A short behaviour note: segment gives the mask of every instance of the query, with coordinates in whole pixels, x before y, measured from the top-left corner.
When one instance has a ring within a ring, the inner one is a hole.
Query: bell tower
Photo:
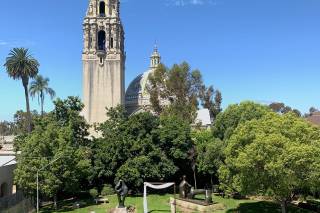
[[[100,123],[104,122],[107,119],[106,114],[106,108],[109,108],[124,104],[125,88],[125,65],[124,36],[123,26],[120,19],[120,0],[89,0],[89,5],[86,16],[83,23],[84,43],[82,56],[83,66],[83,101],[85,105],[83,113],[85,118],[89,124]]]

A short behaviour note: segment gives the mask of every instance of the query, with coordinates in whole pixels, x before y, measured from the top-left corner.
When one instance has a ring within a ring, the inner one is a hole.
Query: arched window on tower
[[[98,32],[98,50],[105,50],[106,39],[106,35],[105,31],[102,30]]]
[[[110,43],[110,48],[114,48],[114,40],[111,36]]]
[[[105,10],[106,8],[105,3],[106,2],[102,1],[99,3],[99,14],[101,17],[105,17],[105,13],[106,15]]]

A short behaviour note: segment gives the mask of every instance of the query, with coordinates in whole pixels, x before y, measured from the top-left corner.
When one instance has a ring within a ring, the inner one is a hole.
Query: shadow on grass
[[[80,204],[80,209],[85,208],[92,206],[97,206],[97,205],[94,201],[87,199],[85,200],[76,200],[62,201],[58,203],[58,207],[60,207],[56,210],[53,206],[53,204],[50,205],[45,207],[41,208],[41,213],[45,213],[60,212],[71,212],[75,210],[74,204],[75,202],[79,202]]]
[[[229,213],[281,213],[281,207],[279,204],[271,202],[263,201],[259,201],[261,202],[249,203],[243,203],[239,204],[239,207],[235,209],[231,209],[226,212]],[[288,208],[288,212],[291,213],[310,213],[313,211],[310,211],[293,206],[289,206]]]

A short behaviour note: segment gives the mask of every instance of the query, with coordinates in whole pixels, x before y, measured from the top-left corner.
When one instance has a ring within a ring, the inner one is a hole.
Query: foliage
[[[32,127],[31,124],[31,117],[29,99],[28,87],[29,81],[30,78],[34,78],[37,75],[39,66],[39,62],[34,58],[32,56],[29,52],[29,50],[24,48],[15,48],[10,51],[9,55],[6,59],[6,63],[4,65],[6,68],[8,75],[15,80],[22,80],[22,83],[24,88],[26,103],[27,120],[28,132],[31,132]]]
[[[201,103],[203,107],[209,109],[210,114],[211,118],[212,118],[215,120],[217,116],[222,110],[221,106],[222,102],[222,95],[220,91],[213,88],[213,86],[211,86],[207,88],[206,89],[204,85],[203,87],[200,94]]]
[[[89,192],[90,196],[94,199],[98,197],[99,195],[98,190],[95,188],[93,188],[89,190]]]
[[[30,89],[29,87],[30,96],[34,98],[37,95],[38,103],[41,107],[41,115],[45,114],[44,113],[44,105],[45,95],[48,94],[52,100],[54,98],[56,94],[54,90],[48,86],[49,82],[49,78],[45,78],[40,75],[35,76],[35,80],[31,82]]]
[[[240,192],[244,194],[252,194],[267,193],[282,203],[282,211],[286,213],[286,205],[293,197],[297,192],[318,190],[320,178],[320,131],[292,113],[281,115],[269,112],[266,116],[258,120],[252,120],[239,125],[229,140],[225,152],[226,158],[225,163],[220,167],[219,172],[220,180],[223,186],[232,190]]]
[[[221,164],[223,155],[224,146],[221,140],[213,137],[211,131],[209,130],[200,130],[202,131],[197,131],[193,133],[193,138],[195,142],[197,150],[197,163],[198,171],[203,174],[208,174],[212,176],[217,173],[217,171]]]
[[[13,135],[14,133],[14,124],[13,122],[3,121],[4,122],[0,122],[0,136],[4,136]]]
[[[102,189],[101,191],[101,195],[104,196],[111,195],[115,194],[115,191],[113,187],[111,187],[113,186],[109,184],[105,184]]]
[[[66,100],[57,100],[55,103],[55,110],[37,121],[31,134],[18,137],[21,154],[17,158],[18,163],[15,172],[15,181],[19,188],[32,195],[36,188],[36,178],[35,174],[39,171],[40,192],[47,196],[56,198],[59,192],[66,192],[73,193],[86,187],[86,179],[91,168],[90,161],[90,151],[86,137],[88,136],[87,127],[83,118],[79,114],[83,106],[78,98],[70,97]]]
[[[164,151],[169,158],[174,160],[183,162],[185,165],[185,161],[188,157],[188,151],[192,148],[191,129],[189,123],[177,116],[173,115],[169,116],[164,115],[160,117],[160,124],[157,130],[159,137],[159,144],[160,148]]]
[[[221,110],[221,94],[219,91],[215,91],[211,85],[207,90],[202,80],[202,76],[200,70],[191,70],[191,69],[188,63],[184,62],[180,65],[176,64],[170,69],[161,64],[158,67],[149,77],[149,84],[146,86],[150,94],[150,102],[151,102],[153,111],[159,115],[162,113],[169,115],[173,115],[178,116],[190,123],[194,121],[198,107],[200,98],[202,101],[203,105],[207,106],[214,116]],[[216,93],[215,102],[213,101],[213,97]]]
[[[315,107],[310,107],[309,112],[307,113],[305,113],[304,117],[308,117],[311,116],[316,113],[320,112],[320,110]]]
[[[273,102],[275,103],[271,103],[269,106],[273,111],[281,114],[285,114],[291,112],[295,113],[298,117],[302,117],[300,116],[302,115],[300,111],[296,109],[292,109],[291,107],[287,106],[283,103]]]
[[[102,138],[95,139],[92,149],[94,153],[93,164],[94,169],[92,179],[94,181],[102,181],[106,182],[120,179],[124,179],[129,187],[133,190],[139,191],[144,181],[156,181],[168,179],[174,175],[178,169],[184,170],[186,166],[187,153],[192,144],[190,137],[190,125],[181,119],[163,116],[160,118],[147,112],[133,115],[128,117],[122,107],[117,107],[109,110],[107,114],[109,119],[98,127],[102,134]]]
[[[215,121],[213,128],[212,127],[213,136],[222,140],[225,141],[231,137],[233,133],[233,132],[237,127],[238,125],[250,120],[262,118],[264,115],[271,111],[267,106],[260,105],[253,102],[241,102],[243,103],[231,105],[224,111],[218,115],[216,120]]]
[[[12,132],[16,135],[23,135],[28,133],[28,114],[25,112],[21,110],[18,110],[14,115],[14,119],[13,123],[14,127],[14,132]],[[38,120],[40,116],[39,115],[37,111],[34,110],[30,112],[31,114],[32,122]],[[33,122],[32,125],[32,126],[34,125]]]
[[[172,175],[173,175],[176,170],[176,168],[172,161],[170,161],[159,149],[147,154],[147,156],[139,156],[132,159],[128,159],[119,169],[116,174],[117,180],[121,179],[126,181],[131,188],[131,189],[136,190],[141,190],[141,186],[143,186],[143,182],[147,181],[151,181],[162,180],[166,179]]]
[[[312,114],[320,111],[320,110],[314,107],[312,107],[309,109],[309,113]]]

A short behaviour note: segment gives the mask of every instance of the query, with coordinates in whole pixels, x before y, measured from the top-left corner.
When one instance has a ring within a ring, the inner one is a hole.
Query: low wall
[[[210,205],[203,205],[191,202],[186,200],[176,199],[175,199],[171,197],[170,200],[171,206],[171,210],[174,205],[176,208],[184,213],[191,213],[195,212],[204,213],[211,213],[220,210],[224,210],[225,208],[225,206],[223,204],[217,203]]]
[[[31,199],[25,197],[22,192],[21,193],[20,191],[15,194],[8,196],[5,197],[0,199],[0,212],[3,213],[28,213],[33,211],[34,210],[34,206],[31,200]]]

